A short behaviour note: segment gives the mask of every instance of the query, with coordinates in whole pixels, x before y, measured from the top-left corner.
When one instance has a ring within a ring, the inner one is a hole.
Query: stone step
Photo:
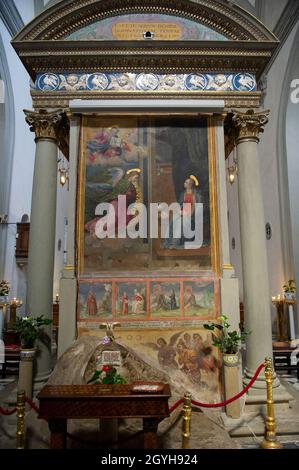
[[[263,436],[265,432],[265,427],[266,417],[260,414],[250,413],[245,413],[243,417],[239,419],[233,419],[223,416],[222,417],[223,423],[230,436],[234,438],[250,436]],[[285,438],[292,435],[292,439],[298,439],[299,433],[299,416],[291,408],[286,412],[282,413],[280,412],[276,414],[276,435]]]

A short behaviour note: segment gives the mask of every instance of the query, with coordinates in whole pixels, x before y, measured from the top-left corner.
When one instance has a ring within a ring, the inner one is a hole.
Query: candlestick
[[[3,332],[4,320],[4,316],[5,314],[4,309],[5,307],[0,306],[0,340],[3,340]]]
[[[16,318],[17,308],[21,307],[23,304],[22,300],[18,300],[15,296],[9,304],[10,308],[10,313],[8,327],[10,329],[12,329],[16,321]]]
[[[276,306],[277,318],[277,338],[279,342],[284,342],[288,339],[287,336],[287,328],[285,316],[284,311],[284,305],[286,302],[284,297],[280,294],[276,295],[278,296],[272,296],[272,303]]]

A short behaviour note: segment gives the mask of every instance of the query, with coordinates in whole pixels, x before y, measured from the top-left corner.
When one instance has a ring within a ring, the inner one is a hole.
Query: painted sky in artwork
[[[144,40],[143,31],[151,23],[151,31],[155,34],[154,39],[167,40],[215,40],[221,41],[228,39],[226,37],[202,24],[184,18],[161,14],[129,14],[115,17],[111,17],[95,22],[76,31],[64,39],[69,40],[123,40],[127,39],[138,40]]]

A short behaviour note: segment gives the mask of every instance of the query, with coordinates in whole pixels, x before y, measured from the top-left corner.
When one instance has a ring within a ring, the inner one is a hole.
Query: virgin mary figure
[[[195,228],[195,204],[203,202],[200,192],[197,188],[199,184],[197,179],[194,175],[190,175],[184,182],[184,191],[181,193],[178,201],[181,208],[180,212],[173,214],[173,218],[169,226],[169,236],[165,238],[162,244],[164,248],[175,249],[184,249],[185,243],[193,240],[185,238],[184,234]],[[175,228],[180,226],[181,229],[178,237]]]

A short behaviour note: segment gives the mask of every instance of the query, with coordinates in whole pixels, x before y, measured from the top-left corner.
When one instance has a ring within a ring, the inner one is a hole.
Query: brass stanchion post
[[[184,396],[183,415],[182,436],[183,440],[182,445],[183,449],[187,449],[189,446],[189,439],[191,434],[190,430],[191,414],[192,410],[191,403],[191,395],[188,391]]]
[[[24,390],[17,392],[17,422],[16,443],[16,448],[19,449],[24,449],[25,447],[25,392]]]
[[[274,409],[273,392],[273,375],[272,360],[268,356],[265,360],[265,373],[267,389],[267,412],[265,432],[265,437],[260,446],[264,449],[280,449],[284,447],[281,444],[277,439],[276,434],[276,426]]]

